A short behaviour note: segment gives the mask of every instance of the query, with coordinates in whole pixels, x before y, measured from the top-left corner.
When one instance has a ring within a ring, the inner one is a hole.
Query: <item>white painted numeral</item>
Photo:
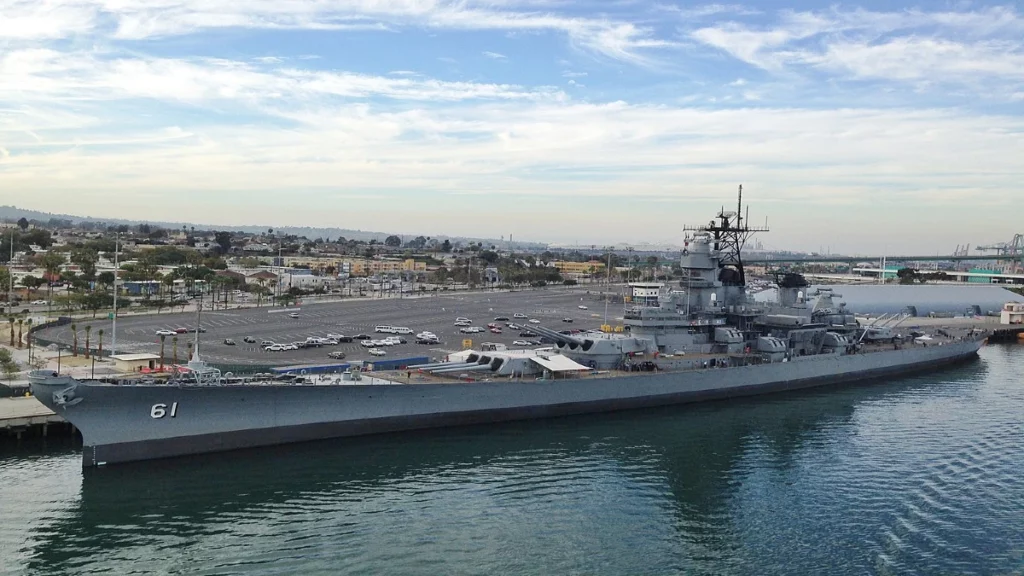
[[[151,409],[151,418],[156,419],[161,419],[167,415],[167,405],[162,403],[154,404]],[[172,418],[176,417],[178,402],[171,403],[170,412],[170,417]]]

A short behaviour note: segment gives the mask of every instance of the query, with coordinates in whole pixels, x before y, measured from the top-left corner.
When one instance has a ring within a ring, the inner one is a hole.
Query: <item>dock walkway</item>
[[[46,436],[50,424],[62,424],[66,421],[46,407],[33,397],[17,397],[13,398],[0,398],[0,430],[20,437],[27,430],[40,427],[42,435]]]

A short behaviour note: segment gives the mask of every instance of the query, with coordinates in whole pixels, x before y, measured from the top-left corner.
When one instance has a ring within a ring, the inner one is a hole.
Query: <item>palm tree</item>
[[[91,325],[87,325],[84,330],[85,330],[86,339],[85,342],[85,350],[84,354],[86,359],[89,359],[90,355],[90,334],[92,329]]]
[[[73,356],[78,356],[78,343],[77,324],[72,322],[71,327],[73,334]]]
[[[10,335],[10,346],[13,348],[15,344],[15,340],[14,325],[15,321],[16,321],[14,316],[9,316],[8,319],[10,326],[9,325]]]
[[[20,317],[17,321],[18,325],[17,347],[22,349],[23,345],[22,340],[24,319]]]
[[[160,371],[163,372],[164,370],[164,363],[165,345],[166,335],[161,333],[160,338],[160,342],[161,346],[160,351]]]
[[[97,355],[102,358],[103,343],[104,329],[98,329],[98,340],[99,338],[98,346],[98,350]]]
[[[173,364],[178,365],[178,337],[174,336],[172,339],[172,344]]]

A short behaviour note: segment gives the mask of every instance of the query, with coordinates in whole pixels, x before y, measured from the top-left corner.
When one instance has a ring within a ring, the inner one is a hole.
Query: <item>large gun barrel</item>
[[[583,344],[583,340],[570,336],[566,335],[545,327],[537,325],[529,328],[536,333],[551,339],[557,342],[562,342],[568,344],[574,344],[581,345]]]

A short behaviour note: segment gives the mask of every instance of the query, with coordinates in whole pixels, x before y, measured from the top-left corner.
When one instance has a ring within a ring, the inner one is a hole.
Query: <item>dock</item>
[[[30,396],[24,397],[0,398],[0,433],[16,436],[19,440],[27,432],[37,432],[44,437],[48,436],[50,425],[60,426],[62,432],[73,429],[71,425],[36,399]]]

